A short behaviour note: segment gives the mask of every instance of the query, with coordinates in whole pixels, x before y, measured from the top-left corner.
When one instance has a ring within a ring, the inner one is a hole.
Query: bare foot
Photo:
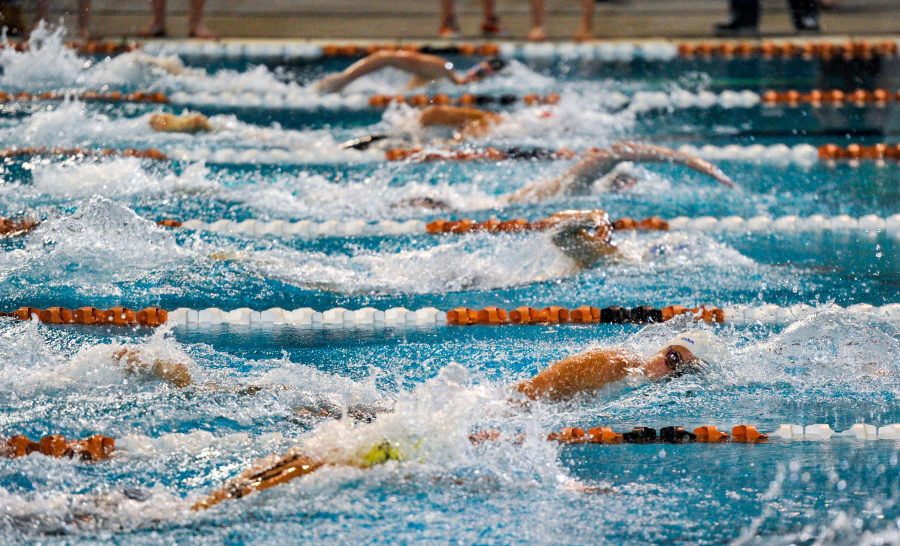
[[[583,42],[588,41],[593,39],[593,29],[589,27],[582,26],[580,25],[573,37],[574,41]]]
[[[81,29],[80,37],[83,42],[94,42],[99,41],[103,39],[103,35],[97,33],[91,28]]]
[[[151,23],[143,30],[138,33],[138,36],[144,38],[154,38],[165,37],[167,34],[167,32],[164,24],[156,21],[151,21]]]
[[[207,28],[205,25],[201,24],[196,28],[189,32],[189,37],[194,38],[205,40],[217,40],[218,36]]]
[[[529,32],[527,36],[527,40],[534,42],[544,42],[547,38],[543,27],[535,27]]]

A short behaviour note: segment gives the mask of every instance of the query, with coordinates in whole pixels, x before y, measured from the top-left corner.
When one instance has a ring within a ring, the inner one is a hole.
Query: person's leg
[[[459,36],[459,29],[455,9],[455,0],[441,0],[441,22],[439,32],[439,36],[445,38],[453,38]]]
[[[578,28],[573,38],[577,41],[585,41],[593,39],[593,21],[595,0],[582,0],[582,12]]]
[[[527,39],[531,41],[542,41],[546,40],[546,34],[544,29],[545,15],[545,11],[544,0],[531,0],[531,8],[533,20],[533,28],[528,34]]]
[[[47,21],[49,10],[49,0],[38,0],[37,5],[37,9],[35,15],[35,27],[41,21]]]
[[[498,16],[496,12],[496,0],[483,0],[483,9],[484,17],[482,25],[482,31],[485,36],[495,36],[503,32],[503,30]]]
[[[789,4],[792,12],[794,26],[797,30],[804,31],[819,31],[819,4],[818,0],[789,0]]]
[[[95,40],[101,38],[93,32],[90,9],[91,11],[91,0],[79,0],[78,5],[78,26],[80,35],[82,40]]]
[[[716,30],[720,33],[738,33],[744,31],[755,31],[758,25],[760,6],[759,0],[731,0],[731,19],[726,23],[717,25]]]
[[[152,10],[152,17],[151,21],[145,29],[140,34],[141,36],[148,37],[161,37],[166,35],[166,0],[151,0]]]
[[[216,35],[206,27],[203,20],[204,16],[205,0],[191,0],[190,4],[189,23],[189,36],[202,39],[217,39]]]

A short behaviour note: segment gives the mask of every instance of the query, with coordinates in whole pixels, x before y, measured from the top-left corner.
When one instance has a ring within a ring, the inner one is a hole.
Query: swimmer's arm
[[[563,174],[550,180],[538,181],[518,190],[507,197],[507,202],[538,202],[558,195],[585,192],[597,180],[614,169],[617,164],[623,160],[617,158],[607,150],[592,149],[587,151],[579,162]]]
[[[462,136],[482,136],[488,132],[492,126],[500,122],[501,116],[494,113],[468,107],[440,106],[427,107],[420,115],[420,124],[424,127],[440,126],[453,128],[460,132]]]
[[[172,133],[177,132],[187,133],[208,132],[212,132],[213,128],[207,117],[201,114],[195,114],[178,116],[168,113],[155,113],[150,116],[148,122],[152,129],[158,132],[168,132]]]
[[[323,467],[326,463],[308,456],[300,452],[294,452],[282,457],[272,455],[258,460],[246,471],[236,478],[225,484],[218,490],[192,506],[193,510],[207,509],[229,498],[239,498],[255,491],[263,490],[309,474]]]
[[[624,379],[635,369],[645,365],[643,357],[636,353],[620,349],[594,349],[559,361],[532,378],[516,385],[516,390],[532,400],[543,398],[554,400],[565,400],[582,393],[594,392],[611,383]]]
[[[614,145],[610,149],[617,162],[625,161],[644,162],[675,163],[685,166],[697,172],[710,176],[727,187],[734,188],[735,184],[728,176],[714,165],[697,157],[663,147],[639,143],[628,142]]]
[[[371,55],[355,63],[342,72],[325,78],[317,86],[321,92],[338,92],[357,79],[376,71],[389,67],[395,68],[412,74],[417,82],[428,82],[445,78],[457,84],[463,84],[465,80],[454,72],[450,63],[440,57],[413,52],[401,51],[382,51]]]
[[[0,217],[0,238],[7,237],[14,237],[23,235],[35,229],[40,223],[39,221],[27,218],[11,219]]]

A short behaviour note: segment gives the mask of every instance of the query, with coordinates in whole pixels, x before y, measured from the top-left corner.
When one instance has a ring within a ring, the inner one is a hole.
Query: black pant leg
[[[818,19],[819,5],[818,0],[789,0],[789,4],[793,15],[795,26],[799,26],[798,23],[802,18],[811,18]]]
[[[731,0],[731,10],[732,18],[738,25],[755,27],[758,25],[760,8],[760,4],[759,0]]]

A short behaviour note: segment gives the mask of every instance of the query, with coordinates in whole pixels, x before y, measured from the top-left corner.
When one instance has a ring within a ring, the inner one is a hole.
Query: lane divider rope
[[[157,160],[162,161],[170,159],[156,148],[147,149],[126,149],[122,150],[108,149],[101,149],[97,150],[88,148],[53,148],[37,147],[15,148],[0,149],[0,158],[5,158],[58,155],[69,156],[101,157],[110,156],[132,157]]]
[[[83,307],[75,310],[59,307],[53,307],[46,309],[40,309],[33,307],[22,307],[14,311],[8,312],[0,312],[0,317],[7,317],[22,320],[32,320],[36,317],[41,322],[51,324],[77,324],[97,326],[115,326],[132,327],[137,326],[156,327],[165,324],[169,317],[169,313],[165,310],[155,307],[150,307],[139,311],[124,307],[116,307],[106,310],[102,310],[92,307]]]
[[[762,443],[771,439],[819,441],[837,439],[859,440],[900,439],[900,424],[891,424],[877,428],[873,425],[858,423],[846,430],[837,433],[829,424],[812,424],[805,427],[794,424],[782,424],[775,431],[765,434],[758,431],[755,425],[738,425],[732,428],[731,433],[718,430],[716,424],[697,427],[691,433],[680,426],[663,427],[658,430],[648,427],[635,427],[631,432],[619,433],[614,432],[608,427],[595,427],[586,430],[582,428],[564,428],[558,432],[547,435],[547,439],[564,445],[583,444],[607,444],[630,443],[642,444],[661,443],[722,443],[726,442],[743,443]],[[473,441],[478,443],[499,438],[499,433],[493,429],[472,436]]]
[[[206,91],[191,93],[180,91],[168,95],[168,102],[186,107],[255,108],[306,111],[319,109],[360,111],[368,109],[383,109],[393,103],[402,103],[418,107],[434,105],[484,106],[531,105],[556,105],[562,98],[554,93],[543,96],[535,94],[511,95],[464,94],[453,98],[445,94],[427,95],[377,95],[367,96],[360,93],[317,95],[298,89],[280,93],[274,92],[264,93],[223,91],[214,93]],[[718,93],[707,91],[694,92],[680,89],[671,92],[655,91],[637,91],[631,94],[611,91],[602,97],[601,105],[612,111],[622,111],[642,114],[654,111],[667,112],[677,110],[721,108],[725,110],[742,109],[810,106],[817,109],[842,108],[851,106],[884,108],[900,102],[900,93],[879,89],[871,90],[859,89],[848,92],[837,90],[814,90],[802,93],[798,91],[768,91],[762,94],[749,90],[725,90]]]
[[[564,445],[591,444],[643,444],[726,443],[765,443],[772,440],[793,441],[825,441],[846,440],[855,441],[900,440],[900,422],[879,427],[864,423],[856,423],[846,430],[837,432],[828,424],[813,424],[805,426],[794,424],[782,424],[773,432],[761,434],[755,425],[738,425],[733,427],[730,433],[718,430],[717,425],[704,425],[688,431],[681,426],[669,426],[656,429],[642,426],[634,427],[630,432],[616,433],[609,427],[594,427],[586,430],[578,427],[565,428],[546,435],[544,439]],[[186,441],[204,445],[216,439],[211,433],[199,431],[190,434],[169,434],[155,440],[149,437],[133,436],[117,439],[102,435],[94,435],[81,440],[67,439],[61,435],[47,435],[35,441],[24,435],[13,436],[0,443],[0,457],[15,458],[27,456],[36,453],[55,458],[75,458],[85,461],[107,461],[118,451],[130,452],[153,451],[157,443],[164,447],[173,442],[182,443]],[[468,437],[474,445],[502,440],[498,430],[485,430]],[[246,434],[232,434],[221,439],[232,443],[249,440]],[[262,441],[282,440],[281,435],[276,433],[259,437]]]
[[[102,93],[94,91],[87,91],[76,95],[63,93],[49,92],[34,94],[22,92],[12,94],[0,91],[0,103],[17,102],[50,101],[59,101],[70,97],[85,102],[128,102],[162,104],[170,102],[169,97],[162,92],[142,92],[124,93],[117,91]]]
[[[839,42],[827,41],[768,41],[674,42],[664,41],[571,43],[522,43],[448,44],[444,43],[430,44],[403,43],[395,44],[322,44],[310,42],[276,43],[206,42],[193,41],[144,43],[143,50],[151,54],[164,54],[194,57],[265,59],[274,61],[315,60],[331,57],[360,57],[382,51],[406,50],[438,55],[491,56],[532,61],[569,60],[612,62],[629,62],[640,60],[651,62],[668,62],[676,59],[706,61],[715,59],[734,60],[789,60],[794,59],[851,61],[855,59],[894,58],[898,53],[898,40],[871,41],[860,40]]]
[[[82,440],[68,440],[60,435],[43,436],[39,441],[31,441],[27,436],[19,435],[7,439],[4,443],[0,443],[0,457],[16,458],[26,456],[32,453],[40,453],[47,456],[58,458],[77,458],[88,461],[97,461],[109,459],[115,450],[115,442],[113,438],[101,435],[95,435]]]
[[[382,151],[372,149],[364,151],[348,150],[273,149],[269,150],[221,148],[214,150],[203,147],[188,149],[176,147],[164,152],[167,157],[176,161],[205,161],[212,164],[298,165],[348,162],[407,161],[414,162],[459,161],[550,160],[568,160],[580,156],[577,152],[567,149],[551,150],[539,148],[534,149],[512,148],[507,149],[493,148],[474,150],[399,148]],[[701,147],[686,144],[679,147],[678,151],[711,160],[748,162],[756,164],[795,165],[802,167],[811,167],[821,162],[829,166],[840,161],[855,167],[862,161],[875,161],[881,163],[900,161],[900,144],[877,144],[870,146],[850,145],[843,147],[831,144],[818,147],[807,144],[794,145],[778,144],[768,146],[757,144],[748,146],[734,145],[721,146],[705,145]]]
[[[90,40],[86,41],[71,41],[66,43],[66,47],[76,51],[81,54],[94,55],[117,55],[133,51],[141,48],[140,44],[133,42],[121,42],[107,41]],[[8,41],[1,47],[14,50],[19,53],[30,51],[31,47],[28,41]]]
[[[44,155],[84,156],[102,156],[119,155],[158,160],[187,161],[205,161],[212,164],[297,165],[326,162],[403,161],[427,162],[440,161],[564,160],[579,158],[579,152],[565,148],[557,150],[514,148],[488,148],[481,150],[424,149],[420,148],[360,151],[335,149],[330,153],[323,150],[298,149],[294,150],[276,149],[234,149],[225,147],[212,150],[201,146],[190,150],[178,147],[163,152],[157,149],[94,150],[86,148],[47,148],[33,147],[0,149],[0,157],[10,157]],[[869,146],[852,144],[842,147],[830,143],[817,148],[804,143],[791,147],[784,144],[743,146],[737,145],[720,146],[706,145],[701,147],[682,145],[677,151],[714,161],[740,161],[761,164],[813,166],[820,162],[831,165],[841,162],[857,167],[861,161],[873,161],[881,163],[900,161],[900,144],[879,143]]]
[[[81,324],[99,326],[160,326],[170,319],[177,325],[209,326],[222,324],[249,325],[344,326],[372,325],[393,326],[441,325],[602,324],[643,324],[664,322],[681,315],[692,315],[695,322],[774,325],[790,324],[822,311],[841,310],[840,306],[832,304],[815,307],[801,303],[785,307],[773,304],[763,304],[755,306],[735,305],[720,307],[708,306],[690,307],[675,305],[659,308],[648,306],[625,307],[615,306],[601,308],[585,305],[575,308],[552,306],[541,309],[523,306],[508,310],[496,307],[488,307],[478,310],[462,307],[442,311],[434,307],[426,307],[413,311],[403,307],[380,310],[370,307],[354,310],[338,307],[320,312],[308,307],[291,310],[272,308],[261,311],[245,308],[228,311],[217,308],[200,309],[180,308],[170,311],[149,307],[140,311],[119,307],[104,311],[89,307],[73,310],[56,307],[43,310],[31,307],[23,307],[0,316],[21,320],[37,320],[50,324]],[[854,304],[844,310],[870,323],[900,323],[900,303],[882,305]]]
[[[540,224],[520,218],[506,220],[492,219],[480,222],[469,219],[450,220],[440,219],[427,223],[420,220],[366,222],[362,220],[337,221],[333,220],[319,222],[304,220],[294,222],[278,220],[268,221],[248,219],[239,222],[225,219],[210,222],[194,219],[183,221],[171,219],[160,220],[157,224],[166,227],[256,237],[271,236],[293,238],[384,236],[401,235],[436,235],[486,232],[495,233],[532,231],[541,229]],[[900,213],[889,216],[865,215],[858,218],[845,215],[830,217],[819,215],[804,217],[789,215],[774,217],[763,215],[746,218],[731,216],[719,218],[708,216],[692,218],[681,216],[666,220],[656,217],[650,217],[640,220],[624,217],[612,222],[615,231],[640,230],[667,231],[736,232],[740,233],[855,232],[900,234]]]
[[[655,91],[638,91],[630,95],[617,92],[604,97],[604,105],[639,112],[672,108],[685,109],[694,108],[707,109],[718,107],[726,109],[754,107],[758,105],[769,106],[784,105],[794,107],[807,104],[817,107],[838,107],[853,105],[861,107],[868,105],[885,106],[889,103],[900,102],[900,92],[893,92],[883,89],[868,90],[860,89],[848,92],[836,90],[813,90],[805,93],[794,90],[780,91],[771,90],[760,94],[750,90],[727,90],[717,93],[706,91],[695,93],[683,90],[669,92]],[[542,96],[531,94],[522,96],[512,95],[483,95],[465,94],[454,98],[443,94],[430,95],[419,94],[410,96],[398,95],[373,95],[368,100],[368,105],[374,108],[384,108],[393,103],[401,103],[419,107],[434,105],[478,106],[523,104],[530,105],[554,105],[559,103],[561,97],[557,94]]]

